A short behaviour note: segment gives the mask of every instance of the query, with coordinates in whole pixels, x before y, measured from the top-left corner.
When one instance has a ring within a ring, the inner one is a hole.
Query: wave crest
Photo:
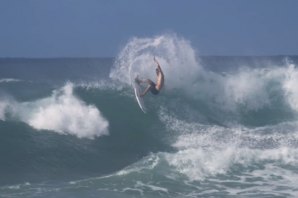
[[[109,134],[108,128],[110,123],[104,118],[99,110],[95,106],[86,104],[73,94],[73,83],[68,83],[60,89],[54,91],[52,95],[49,97],[29,102],[22,102],[22,103],[12,100],[0,103],[0,120],[7,120],[7,113],[11,118],[8,119],[15,119],[20,120],[28,124],[38,130],[48,130],[63,134],[69,134],[74,135],[80,138],[88,138],[92,139],[100,136]]]
[[[73,134],[80,138],[85,137],[92,138],[97,136],[106,135],[108,134],[108,121],[104,118],[95,106],[91,105],[87,105],[73,95],[73,86],[71,83],[67,83],[61,90],[57,91],[49,98],[38,101],[33,104],[35,107],[30,116],[28,117],[27,122],[33,127],[37,129],[42,129],[53,130],[62,133]]]

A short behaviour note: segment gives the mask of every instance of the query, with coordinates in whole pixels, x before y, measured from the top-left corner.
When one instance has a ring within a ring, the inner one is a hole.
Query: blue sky
[[[294,0],[189,0],[185,1],[179,0],[76,0],[0,0],[0,57],[107,57],[116,56],[129,39],[133,37],[151,37],[169,32],[174,33],[190,41],[193,47],[202,55],[291,55],[298,54],[298,1]]]

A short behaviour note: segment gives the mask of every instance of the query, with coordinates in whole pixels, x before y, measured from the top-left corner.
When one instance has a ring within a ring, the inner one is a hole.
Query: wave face
[[[298,160],[298,90],[296,86],[298,82],[297,57],[200,57],[189,41],[174,34],[168,34],[149,38],[131,38],[115,59],[50,59],[38,60],[26,59],[16,60],[12,59],[0,61],[0,67],[6,69],[0,76],[0,152],[2,157],[0,167],[0,193],[2,197],[196,197],[293,197],[297,196]],[[142,78],[155,79],[155,65],[153,61],[154,56],[158,59],[165,74],[165,87],[157,97],[149,94],[143,99],[149,113],[143,114],[135,100],[131,86],[131,77],[137,74]],[[22,78],[20,72],[24,67],[28,67]],[[49,75],[44,74],[48,69]]]

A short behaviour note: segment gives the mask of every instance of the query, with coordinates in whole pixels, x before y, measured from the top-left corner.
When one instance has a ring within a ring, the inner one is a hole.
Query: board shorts
[[[155,95],[159,94],[159,90],[156,89],[156,84],[155,83],[151,81],[150,84],[150,92],[154,95]]]

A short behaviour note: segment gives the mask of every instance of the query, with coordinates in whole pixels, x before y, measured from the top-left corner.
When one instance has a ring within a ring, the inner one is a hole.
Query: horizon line
[[[1,57],[0,55],[0,59],[113,59],[117,57],[118,56],[105,56],[99,57],[101,56],[96,57],[90,56],[53,56],[45,57],[47,56],[41,57],[31,57],[13,56],[9,56]],[[200,55],[197,57],[273,57],[294,56],[298,56],[298,54],[277,54],[275,55]]]

